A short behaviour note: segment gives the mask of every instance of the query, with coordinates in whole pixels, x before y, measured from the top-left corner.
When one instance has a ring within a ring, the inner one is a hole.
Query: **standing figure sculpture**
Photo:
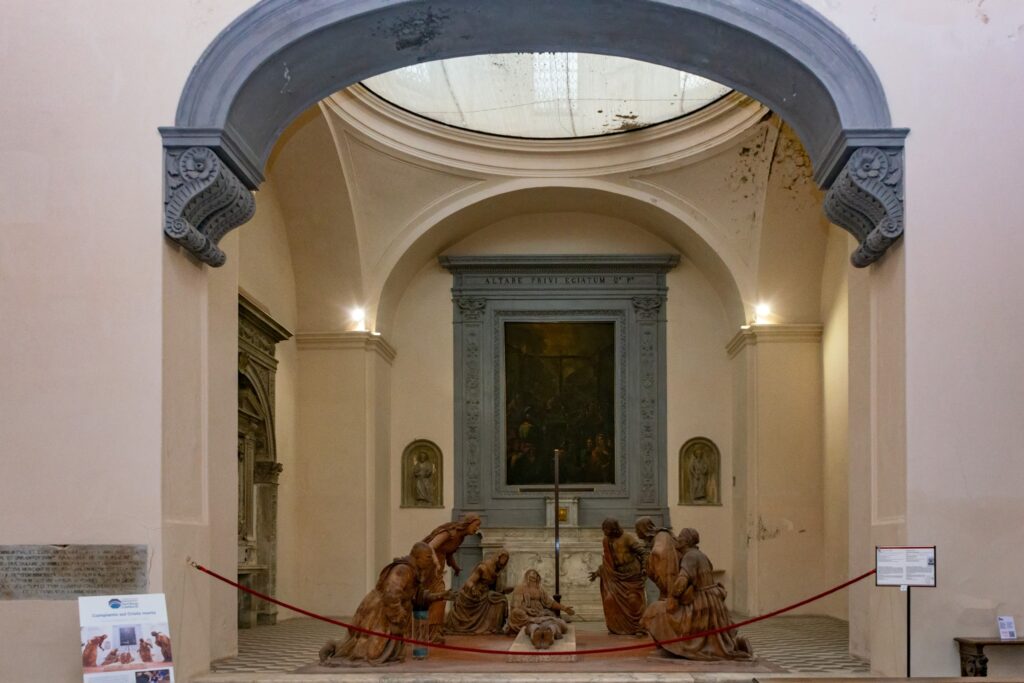
[[[633,533],[623,531],[618,521],[610,517],[602,522],[603,540],[603,564],[589,576],[590,582],[600,578],[600,590],[607,629],[611,634],[638,635],[645,632],[640,622],[646,607],[645,589],[646,577],[644,566],[645,554],[643,545]]]
[[[424,589],[432,583],[436,571],[433,550],[426,543],[416,542],[408,556],[396,558],[381,571],[375,587],[364,597],[353,618],[354,626],[379,633],[407,637],[411,634],[413,602],[438,602],[448,595],[429,593]],[[319,651],[320,666],[374,666],[403,661],[405,656],[405,643],[384,637],[356,631],[350,629],[347,640],[329,641]]]
[[[434,465],[430,460],[428,452],[422,451],[417,454],[416,461],[412,469],[412,475],[415,483],[414,488],[414,497],[416,502],[429,505],[434,503],[435,495],[435,479],[436,469]]]
[[[696,530],[688,528],[681,531],[678,538],[680,563],[677,576],[671,584],[668,597],[648,607],[641,622],[662,649],[672,655],[693,660],[751,660],[753,656],[748,642],[734,628],[714,634],[667,644],[665,641],[731,626],[732,622],[725,604],[726,589],[714,580],[712,563],[698,547],[699,535]]]
[[[689,466],[690,484],[690,498],[691,502],[701,502],[706,501],[707,497],[709,471],[709,466],[707,449],[703,446],[698,446],[693,452]]]
[[[451,567],[454,575],[458,576],[461,570],[454,556],[467,536],[476,534],[480,530],[481,520],[478,515],[470,513],[463,515],[458,521],[441,524],[422,540],[433,549],[436,568],[433,584],[428,589],[438,593],[445,591],[444,576],[445,565]],[[444,642],[442,633],[445,619],[445,602],[436,602],[429,607],[428,618],[429,641],[440,644]]]
[[[508,602],[506,596],[512,589],[496,590],[499,576],[509,561],[509,553],[503,549],[489,556],[476,566],[457,594],[445,621],[444,634],[494,634],[502,632],[508,615]]]
[[[531,623],[541,623],[553,619],[558,623],[560,632],[564,633],[560,626],[565,625],[565,621],[561,619],[555,614],[554,610],[560,610],[571,616],[575,613],[573,608],[562,604],[554,600],[546,591],[541,584],[541,575],[534,569],[528,569],[524,574],[523,581],[515,587],[512,593],[508,622],[505,628],[505,632],[515,636],[524,627]]]
[[[665,600],[668,596],[669,590],[677,577],[680,558],[677,548],[677,540],[668,527],[657,527],[652,518],[644,516],[637,519],[635,526],[638,538],[644,543],[646,557],[645,566],[646,574],[658,591],[658,599]]]

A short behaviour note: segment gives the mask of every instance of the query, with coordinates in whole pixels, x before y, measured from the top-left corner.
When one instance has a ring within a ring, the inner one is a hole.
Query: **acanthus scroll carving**
[[[904,229],[904,210],[902,149],[883,149],[872,147],[861,147],[854,152],[826,195],[824,208],[829,219],[855,236],[860,244],[851,256],[851,263],[857,267],[865,267],[878,260],[889,247],[902,236]]]
[[[217,245],[226,233],[248,221],[255,213],[255,202],[252,194],[235,174],[221,161],[212,149],[205,147],[192,147],[183,149],[166,149],[165,206],[164,232],[202,262],[215,267],[225,264],[226,256]]]

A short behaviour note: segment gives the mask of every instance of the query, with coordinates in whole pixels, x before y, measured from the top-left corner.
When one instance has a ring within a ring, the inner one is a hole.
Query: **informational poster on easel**
[[[174,682],[172,648],[164,594],[79,597],[79,605],[83,675],[83,683],[170,683]]]
[[[910,591],[912,587],[936,587],[936,546],[876,546],[876,586],[897,586],[907,594],[907,659],[906,663],[907,677],[911,678],[911,595]]]

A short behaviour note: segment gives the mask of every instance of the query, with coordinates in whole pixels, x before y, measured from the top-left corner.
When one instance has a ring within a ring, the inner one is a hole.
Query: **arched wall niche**
[[[816,181],[829,190],[825,213],[861,243],[850,259],[860,267],[876,261],[903,232],[902,151],[906,130],[892,128],[884,91],[868,61],[833,24],[797,0],[753,0],[741,5],[713,4],[698,0],[522,0],[512,6],[501,0],[362,0],[314,4],[297,0],[264,0],[239,17],[214,40],[196,64],[181,94],[174,127],[161,129],[165,150],[165,233],[201,261],[217,267],[226,257],[216,245],[225,233],[249,220],[255,208],[250,192],[262,183],[265,163],[285,126],[313,103],[364,78],[418,62],[478,54],[531,51],[585,51],[633,58],[700,74],[730,86],[770,106],[796,130],[814,163]]]
[[[711,220],[696,212],[686,216],[679,207],[667,208],[656,206],[640,193],[615,184],[590,179],[573,184],[563,181],[554,184],[549,180],[532,186],[514,182],[487,189],[453,206],[443,209],[406,230],[403,240],[397,240],[381,268],[382,279],[369,289],[379,295],[371,309],[378,331],[387,336],[393,325],[395,312],[405,289],[421,268],[452,245],[480,229],[512,216],[524,214],[573,212],[599,214],[632,222],[676,248],[708,278],[719,297],[730,321],[736,327],[744,323],[748,306],[743,303],[753,301],[756,288],[755,276],[736,258],[729,258],[728,250],[712,242],[716,232],[700,222]]]

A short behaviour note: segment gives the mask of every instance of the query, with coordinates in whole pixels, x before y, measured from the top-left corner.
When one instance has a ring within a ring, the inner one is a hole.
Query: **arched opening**
[[[880,86],[860,54],[818,15],[796,3],[769,3],[771,21],[733,9],[701,9],[686,3],[537,3],[504,24],[500,35],[481,30],[501,8],[495,3],[432,5],[399,2],[366,14],[335,7],[307,17],[289,3],[267,2],[259,5],[226,30],[199,63],[183,95],[176,127],[163,132],[171,169],[168,232],[202,260],[218,264],[217,241],[250,212],[248,191],[263,182],[263,168],[279,135],[307,106],[357,79],[421,59],[504,50],[581,49],[607,54],[622,54],[709,75],[761,100],[792,126],[814,164],[814,179],[821,187],[843,187],[831,199],[841,209],[852,192],[863,198],[850,222],[876,259],[899,233],[901,204],[886,203],[899,187],[897,164],[905,132],[891,129]],[[422,235],[413,230],[393,255],[378,286],[380,326],[389,330],[413,282],[441,249],[506,220],[520,220],[523,213],[550,214],[578,213],[587,205],[599,215],[632,222],[634,230],[651,233],[698,262],[706,255],[701,271],[723,310],[723,330],[749,320],[747,313],[762,289],[757,278],[729,265],[727,254],[694,240],[677,202],[674,212],[648,208],[641,192],[619,191],[624,200],[608,201],[592,182],[533,189],[525,185],[491,193],[500,199],[467,202],[464,211],[424,219]],[[397,529],[391,454],[404,445],[394,430],[378,430],[383,415],[393,422],[394,377],[374,358],[355,368],[341,368],[349,360],[327,359],[330,351],[355,348],[348,340],[299,335],[299,349],[324,357],[317,373],[325,379],[336,373],[390,389],[376,394],[364,388],[358,414],[375,427],[365,429],[360,447],[372,452],[359,476],[365,485],[391,494],[352,499],[361,512],[349,519],[361,533],[364,556],[354,561],[350,592],[358,592],[401,535],[381,536],[380,529]],[[759,406],[749,404],[749,396],[735,390],[726,402],[734,418],[718,428],[734,449],[755,434],[739,425]],[[894,165],[865,174],[877,187],[866,191],[857,182],[859,165],[845,166],[860,146],[875,161],[880,154]],[[737,577],[750,584],[760,559],[749,560],[738,543],[728,548]],[[761,586],[736,598],[756,610],[784,598],[786,590],[764,601],[756,593],[777,590],[779,586]],[[389,365],[389,351],[367,336],[358,348],[370,351]],[[459,231],[476,210],[482,212],[470,231]],[[768,344],[768,333],[738,350]],[[527,212],[504,209],[524,201],[532,207]],[[222,199],[203,205],[195,199],[212,194]],[[736,508],[732,520],[744,516],[757,508]],[[613,20],[616,12],[629,14],[636,22]],[[870,241],[880,228],[889,242]],[[689,47],[683,56],[677,48],[680,40]],[[712,45],[706,35],[715,35],[720,42]],[[801,361],[813,367],[814,355]],[[316,543],[304,550],[318,553]]]

